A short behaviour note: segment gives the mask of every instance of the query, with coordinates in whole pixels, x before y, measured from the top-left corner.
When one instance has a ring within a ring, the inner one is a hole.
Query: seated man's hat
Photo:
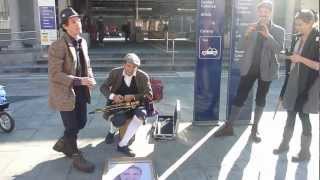
[[[140,66],[140,58],[134,53],[129,53],[125,55],[123,59],[124,59],[125,63],[129,63],[133,64],[137,66]]]

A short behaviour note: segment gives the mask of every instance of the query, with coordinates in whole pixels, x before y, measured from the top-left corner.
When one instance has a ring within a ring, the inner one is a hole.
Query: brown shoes
[[[85,159],[81,153],[75,153],[72,155],[73,163],[73,167],[79,170],[80,171],[88,173],[92,173],[93,172],[95,168],[94,164],[89,161]]]
[[[223,125],[224,126],[219,129],[219,131],[218,129],[214,135],[214,137],[218,137],[229,136],[233,136],[234,134],[233,127],[231,123],[227,122]]]
[[[71,158],[72,157],[72,153],[69,151],[67,149],[64,142],[63,138],[60,138],[53,147],[53,151],[54,149],[55,151],[64,153],[67,157]]]
[[[109,132],[106,137],[105,139],[105,143],[107,144],[111,144],[114,143],[114,137],[115,133],[111,133]]]
[[[53,147],[53,148],[55,151],[64,153],[66,156],[73,159],[73,167],[83,172],[89,173],[93,172],[95,168],[94,164],[86,160],[83,156],[81,151],[76,148],[78,147],[72,148],[71,146],[73,145],[67,144],[66,144],[64,139],[62,138],[60,138],[55,144]]]

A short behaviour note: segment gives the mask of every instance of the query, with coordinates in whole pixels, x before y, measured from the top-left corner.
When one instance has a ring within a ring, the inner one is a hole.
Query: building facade
[[[196,16],[196,0],[167,0],[162,1],[152,0],[125,0],[114,1],[94,0],[86,0],[82,1],[72,0],[55,0],[57,15],[64,8],[70,5],[83,15],[87,15],[95,19],[99,17],[103,17],[105,22],[109,22],[119,29],[122,24],[131,20],[132,24],[141,25],[142,30],[150,31],[149,34],[158,35],[153,31],[159,31],[162,27],[166,27],[169,31],[174,32],[176,36],[179,35],[189,38],[195,36]],[[5,49],[36,48],[40,48],[39,10],[38,5],[38,0],[0,0],[0,48]],[[286,28],[288,33],[292,32],[294,14],[297,9],[304,8],[312,8],[319,12],[319,1],[315,0],[282,0],[280,1],[274,1],[275,7],[275,21]]]

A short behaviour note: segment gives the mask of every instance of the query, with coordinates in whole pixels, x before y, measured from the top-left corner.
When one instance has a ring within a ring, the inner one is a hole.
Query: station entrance
[[[92,0],[80,1],[72,0],[68,2],[78,12],[83,15],[83,28],[84,32],[89,34],[92,42],[96,41],[101,43],[107,41],[137,42],[139,43],[150,40],[163,40],[167,38],[194,41],[195,37],[196,0],[113,0]]]

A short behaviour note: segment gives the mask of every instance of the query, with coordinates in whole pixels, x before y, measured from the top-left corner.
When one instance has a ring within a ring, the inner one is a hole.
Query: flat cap
[[[136,65],[136,66],[140,66],[140,58],[134,53],[129,53],[125,55],[124,58],[123,58],[126,63],[130,63]]]

